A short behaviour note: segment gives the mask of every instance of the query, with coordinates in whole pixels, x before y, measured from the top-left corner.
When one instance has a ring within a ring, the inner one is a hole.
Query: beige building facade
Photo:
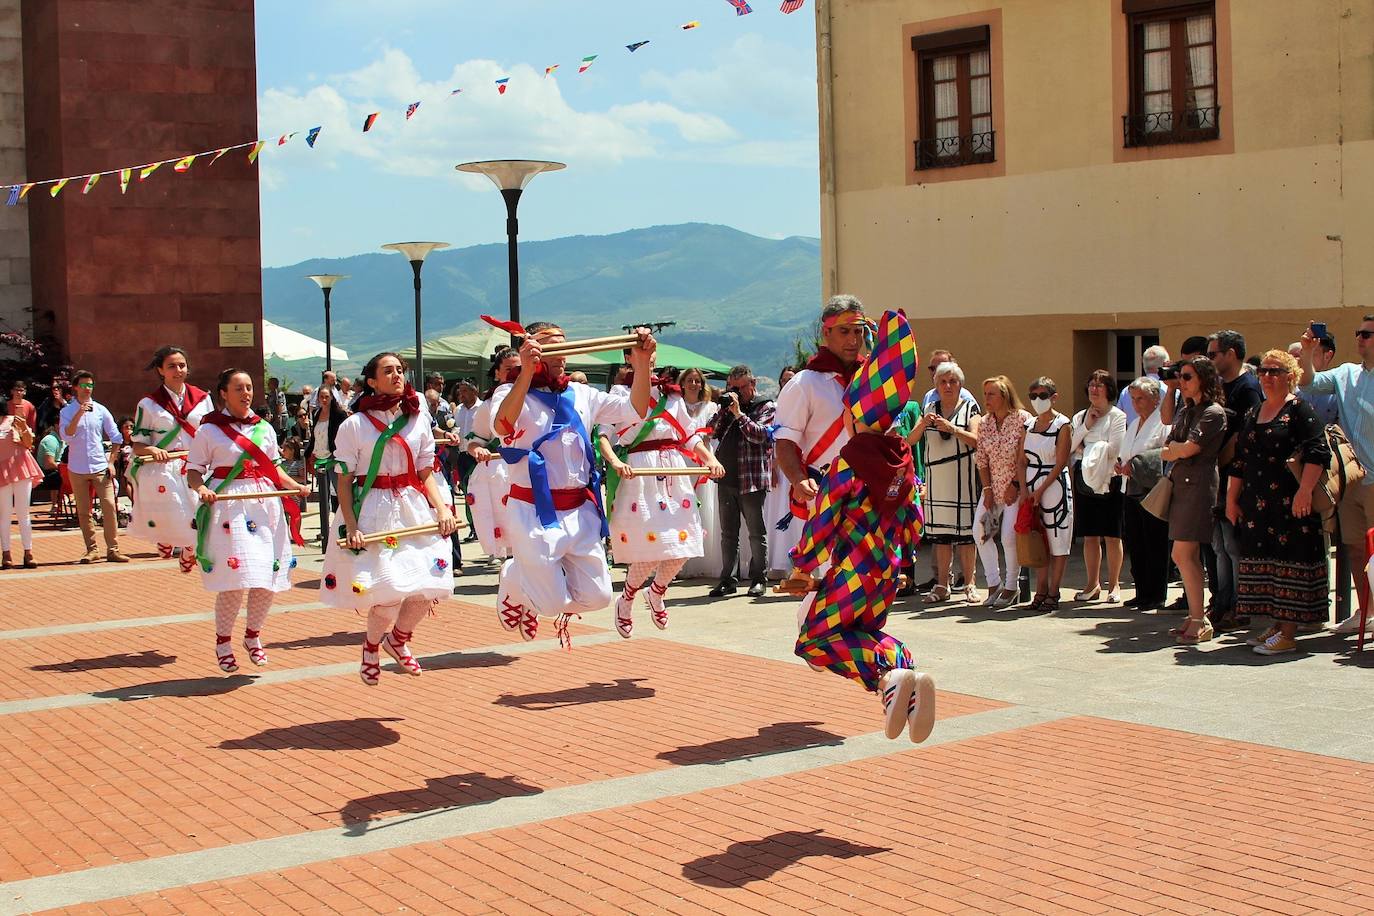
[[[1097,367],[1133,378],[1143,347],[1157,340],[1174,354],[1184,337],[1230,327],[1242,332],[1252,353],[1295,340],[1308,320],[1326,320],[1342,357],[1351,353],[1358,320],[1374,302],[1374,0],[1297,3],[1271,0],[817,0],[824,293],[851,292],[873,311],[900,306],[911,317],[923,352],[938,346],[953,350],[976,392],[982,378],[1005,372],[1021,392],[1042,373],[1060,382],[1063,409],[1085,402],[1081,383]]]

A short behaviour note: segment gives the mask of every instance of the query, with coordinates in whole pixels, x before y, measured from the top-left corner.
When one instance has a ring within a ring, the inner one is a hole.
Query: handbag
[[[1020,503],[1017,520],[1015,524],[1017,558],[1019,563],[1026,567],[1038,569],[1047,567],[1050,561],[1047,536],[1040,514],[1038,505],[1027,499]]]
[[[1346,491],[1362,482],[1366,473],[1343,430],[1337,424],[1327,425],[1324,433],[1330,452],[1329,464],[1323,469],[1312,492],[1312,510],[1321,517],[1323,528],[1330,533],[1336,533],[1336,508]],[[1300,483],[1303,473],[1303,464],[1296,453],[1287,460],[1287,467]]]
[[[1163,521],[1167,521],[1169,517],[1173,486],[1170,474],[1172,469],[1162,477],[1141,501],[1141,507],[1155,517]]]

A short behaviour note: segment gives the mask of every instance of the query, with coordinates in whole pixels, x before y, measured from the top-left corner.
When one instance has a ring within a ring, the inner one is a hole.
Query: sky
[[[728,0],[635,0],[595,3],[584,0],[384,0],[304,0],[288,3],[257,4],[259,135],[302,132],[285,146],[267,145],[260,158],[263,264],[270,267],[367,252],[394,241],[445,241],[457,247],[505,240],[505,204],[487,177],[456,173],[455,164],[480,159],[549,159],[567,163],[567,170],[535,177],[519,205],[520,239],[536,240],[685,222],[720,223],[769,238],[819,234],[814,17],[811,3],[790,16],[780,13],[777,0],[758,0],[749,15],[737,16]],[[364,117],[373,110],[382,112],[371,132],[361,133]],[[323,126],[314,150],[304,144],[305,130]],[[576,73],[583,56],[598,54],[587,73]],[[509,76],[508,92],[498,95],[494,80]],[[624,45],[647,39],[650,43],[631,54]],[[418,100],[422,104],[408,122],[405,107]],[[687,32],[679,26],[694,19],[702,25]]]

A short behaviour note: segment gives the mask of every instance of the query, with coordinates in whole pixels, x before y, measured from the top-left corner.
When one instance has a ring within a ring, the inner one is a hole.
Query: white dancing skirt
[[[688,466],[684,456],[676,450],[632,452],[626,460],[636,471],[636,476],[620,480],[610,520],[611,548],[617,563],[653,562],[670,559],[699,557],[703,555],[703,531],[694,488],[695,477],[677,476],[653,477],[653,469],[661,467],[679,468]]]
[[[186,459],[175,459],[165,462],[142,462],[135,478],[134,505],[128,534],[146,541],[180,547],[193,546],[197,538],[193,523],[199,501],[187,484],[185,475]]]
[[[257,588],[280,592],[291,588],[290,570],[294,562],[288,521],[280,497],[217,502],[209,507],[209,524],[204,551],[200,552],[202,585],[209,592],[219,592]],[[233,481],[224,491],[224,495],[277,490],[275,481],[252,478]],[[144,472],[140,472],[140,486],[144,485]]]
[[[338,527],[328,536],[320,589],[321,601],[330,606],[363,610],[371,607],[395,604],[411,597],[423,597],[434,600],[451,597],[453,587],[452,552],[449,540],[435,533],[398,536],[389,540],[369,544],[358,553],[337,545]],[[358,530],[365,534],[433,523],[437,517],[426,497],[415,489],[407,487],[399,490],[373,490],[369,492],[358,515]]]
[[[506,498],[510,487],[507,463],[498,459],[487,462],[479,462],[468,479],[467,502],[471,510],[474,528],[482,549],[489,555],[496,558],[511,557],[511,550],[506,509]]]

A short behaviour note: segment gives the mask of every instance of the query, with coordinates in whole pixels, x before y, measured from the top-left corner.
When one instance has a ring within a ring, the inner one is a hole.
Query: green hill
[[[522,319],[557,319],[576,337],[617,332],[623,324],[650,321],[676,321],[677,325],[662,332],[663,339],[728,363],[749,363],[759,375],[773,377],[792,352],[794,339],[814,320],[820,297],[819,240],[810,238],[765,239],[719,225],[688,224],[645,228],[604,236],[580,236],[520,244]],[[304,275],[325,272],[351,275],[332,293],[333,340],[360,362],[379,349],[414,344],[413,295],[409,265],[398,255],[380,252],[335,259],[317,259],[263,271],[264,315],[271,321],[323,339],[321,292]],[[424,268],[424,331],[426,338],[456,332],[487,312],[505,318],[508,301],[505,244],[496,244],[432,253]]]

